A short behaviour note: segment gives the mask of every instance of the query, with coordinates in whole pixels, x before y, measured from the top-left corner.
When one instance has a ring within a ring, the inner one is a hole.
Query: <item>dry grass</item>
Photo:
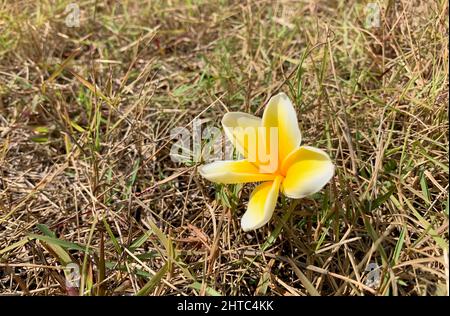
[[[256,1],[251,4],[238,1],[154,1],[79,1],[82,12],[80,27],[66,27],[64,9],[70,1],[5,1],[0,1],[0,294],[33,295],[111,295],[316,295],[448,295],[448,68],[448,1],[381,1],[382,15],[380,28],[365,28],[364,1]],[[171,128],[188,126],[196,116],[217,125],[226,110],[238,110],[260,115],[265,101],[277,91],[286,91],[295,102],[305,143],[328,150],[337,167],[336,175],[327,187],[315,196],[296,201],[281,198],[272,222],[256,232],[243,233],[239,224],[252,186],[217,186],[199,177],[195,164],[176,164],[169,158]],[[79,264],[83,276],[80,290],[66,286],[62,267],[71,261]],[[381,267],[381,284],[368,287],[366,265],[375,262]]]

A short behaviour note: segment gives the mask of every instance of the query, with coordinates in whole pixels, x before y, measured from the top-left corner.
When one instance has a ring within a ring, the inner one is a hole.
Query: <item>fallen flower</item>
[[[264,111],[262,119],[252,115],[240,112],[230,112],[224,115],[222,123],[226,135],[245,159],[239,160],[216,161],[202,166],[198,169],[202,176],[211,181],[219,183],[228,184],[255,182],[264,182],[255,188],[250,197],[247,209],[241,220],[241,226],[244,231],[255,230],[268,223],[273,214],[280,190],[286,197],[298,199],[310,195],[319,191],[327,184],[334,174],[334,166],[329,156],[323,150],[308,146],[300,146],[301,140],[301,135],[295,110],[289,98],[283,93],[279,93],[271,98]]]

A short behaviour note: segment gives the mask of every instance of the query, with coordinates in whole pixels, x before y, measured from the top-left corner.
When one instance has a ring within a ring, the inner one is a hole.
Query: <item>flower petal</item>
[[[290,100],[287,95],[283,93],[279,93],[271,98],[265,109],[262,119],[263,126],[268,127],[278,127],[278,142],[279,160],[280,162],[299,146],[301,142],[301,134],[298,123],[296,112]]]
[[[259,173],[258,167],[246,160],[228,160],[226,161],[216,161],[199,167],[200,174],[205,178],[213,182],[228,184],[241,183],[265,181],[273,180],[276,175]]]
[[[240,112],[227,112],[222,119],[222,125],[224,129],[226,135],[236,148],[244,157],[248,157],[247,151],[248,152],[249,143],[248,134],[253,131],[257,136],[257,131],[261,124],[261,119],[255,116],[246,113]],[[253,145],[256,146],[256,143]]]
[[[317,192],[325,186],[333,176],[334,172],[334,166],[328,154],[322,150],[312,147],[306,146],[302,146],[288,156],[283,163],[281,170],[286,175],[282,185],[282,192],[287,196],[291,198],[301,198]]]
[[[244,231],[248,231],[257,229],[263,226],[271,219],[277,202],[282,177],[277,176],[274,181],[262,183],[254,189],[250,197],[247,209],[241,220],[241,226]]]

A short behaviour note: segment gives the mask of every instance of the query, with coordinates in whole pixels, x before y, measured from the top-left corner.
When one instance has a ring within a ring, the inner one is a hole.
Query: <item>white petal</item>
[[[266,182],[261,184],[255,188],[250,197],[247,209],[241,220],[241,226],[244,231],[248,231],[257,229],[268,223],[273,214],[277,201],[282,177],[277,177],[273,182]]]
[[[290,155],[284,162],[282,168],[286,175],[282,185],[282,192],[287,196],[293,198],[301,198],[315,193],[321,190],[330,180],[334,174],[334,166],[328,154],[322,150],[312,147],[306,146],[302,146]]]
[[[205,178],[213,182],[228,184],[253,182],[268,181],[274,179],[276,175],[260,173],[258,167],[246,160],[230,160],[226,161],[217,161],[199,167],[199,173]]]
[[[300,131],[296,112],[290,100],[287,95],[283,93],[279,93],[271,98],[266,107],[263,114],[262,123],[264,127],[274,127],[278,128],[278,141],[279,161],[281,162],[294,150],[300,146],[301,140],[301,133]]]

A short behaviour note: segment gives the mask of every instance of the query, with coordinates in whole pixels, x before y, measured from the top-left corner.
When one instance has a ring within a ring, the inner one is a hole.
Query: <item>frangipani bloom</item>
[[[268,223],[273,214],[280,190],[287,197],[298,199],[315,193],[322,189],[332,177],[334,173],[334,166],[327,153],[322,150],[308,146],[301,146],[301,134],[298,124],[296,112],[289,98],[283,92],[271,98],[264,111],[262,119],[252,115],[240,112],[230,112],[225,114],[222,120],[222,125],[227,136],[244,159],[240,160],[234,160],[216,161],[202,166],[198,169],[202,176],[211,181],[226,184],[232,184],[254,182],[261,182],[251,194],[247,209],[241,220],[242,230],[247,231],[257,229]]]

